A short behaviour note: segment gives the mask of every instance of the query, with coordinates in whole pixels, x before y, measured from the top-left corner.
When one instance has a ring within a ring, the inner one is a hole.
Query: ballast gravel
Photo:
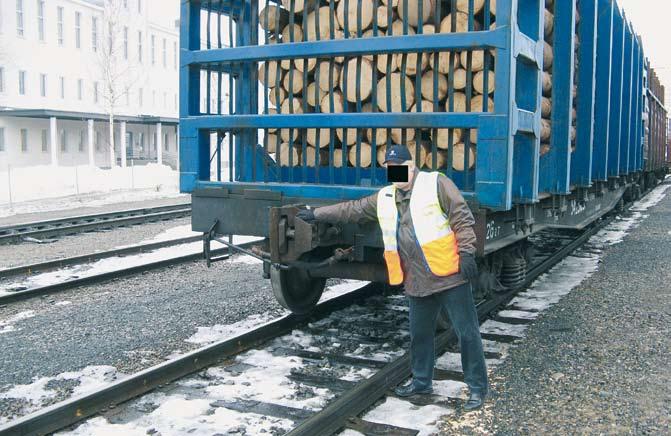
[[[492,372],[491,392],[484,410],[469,414],[459,413],[442,422],[441,429],[445,434],[537,435],[542,434],[619,434],[651,435],[668,434],[671,424],[671,273],[669,266],[671,251],[671,189],[661,203],[642,213],[649,216],[619,244],[607,248],[602,256],[599,270],[536,320],[528,329],[526,338],[512,348],[506,360]]]
[[[31,383],[35,377],[53,377],[64,372],[80,370],[85,367],[96,365],[112,365],[122,374],[130,374],[159,363],[176,353],[189,351],[203,345],[184,341],[196,333],[198,327],[239,322],[255,314],[280,315],[285,312],[274,300],[269,281],[261,278],[261,264],[240,261],[238,256],[231,260],[215,263],[208,269],[203,261],[192,262],[92,286],[88,286],[0,307],[0,396],[14,385]],[[28,404],[22,399],[0,399],[0,423],[26,413]],[[71,394],[71,389],[59,389],[57,393],[42,405],[51,404],[66,398]],[[9,319],[18,320],[3,328],[2,321]]]

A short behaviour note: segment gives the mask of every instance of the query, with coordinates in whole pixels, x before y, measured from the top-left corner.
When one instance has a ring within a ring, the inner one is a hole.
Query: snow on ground
[[[272,316],[268,312],[260,314],[254,314],[243,320],[232,324],[224,325],[219,324],[208,327],[198,327],[196,333],[184,341],[196,344],[208,344],[224,340],[254,329],[273,320]]]
[[[429,435],[433,433],[437,430],[436,423],[440,417],[453,413],[451,409],[433,405],[425,406],[416,406],[406,401],[401,400],[394,397],[387,397],[384,403],[364,415],[363,419],[368,421],[388,424],[400,427],[414,429],[419,431],[419,436]]]
[[[0,334],[5,333],[16,330],[14,324],[22,320],[36,316],[34,310],[26,310],[28,311],[23,311],[16,314],[4,320],[0,320]]]
[[[179,173],[167,165],[149,164],[148,165],[122,168],[103,169],[86,165],[67,167],[62,166],[54,167],[48,165],[17,168],[12,168],[10,172],[4,169],[0,172],[0,216],[8,216],[21,213],[29,213],[67,209],[82,206],[97,206],[114,203],[183,196],[179,191]],[[10,188],[12,205],[10,206]]]

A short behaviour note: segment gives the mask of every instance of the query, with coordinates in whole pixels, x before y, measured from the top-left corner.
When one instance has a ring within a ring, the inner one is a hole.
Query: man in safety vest
[[[459,340],[464,379],[470,390],[470,396],[464,407],[467,411],[482,407],[487,390],[487,373],[478,319],[469,282],[477,277],[477,265],[474,258],[476,237],[473,230],[474,218],[459,190],[449,178],[438,172],[421,172],[416,169],[411,155],[405,146],[395,145],[388,149],[384,158],[389,175],[394,170],[407,171],[406,181],[399,181],[383,188],[375,194],[361,199],[299,212],[297,216],[307,222],[318,221],[336,224],[350,222],[378,221],[382,231],[384,244],[384,254],[390,284],[402,284],[409,299],[409,310],[411,343],[410,348],[413,379],[409,384],[396,388],[396,394],[403,397],[431,393],[435,359],[435,347],[434,340],[438,314],[441,309],[446,310]]]

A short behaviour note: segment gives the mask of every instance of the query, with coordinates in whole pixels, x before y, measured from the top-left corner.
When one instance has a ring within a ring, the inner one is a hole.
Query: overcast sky
[[[633,24],[636,32],[642,36],[645,55],[650,61],[651,65],[656,71],[666,89],[666,107],[671,109],[671,1],[667,0],[618,0],[618,4],[624,10],[627,17]]]

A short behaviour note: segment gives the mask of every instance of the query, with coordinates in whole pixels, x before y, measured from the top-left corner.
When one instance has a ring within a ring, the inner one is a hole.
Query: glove
[[[312,223],[316,220],[314,212],[312,209],[301,209],[296,215],[296,217],[308,223]]]
[[[471,282],[478,277],[478,270],[474,255],[466,252],[461,252],[463,253],[459,253],[460,257],[460,273],[467,281]]]

